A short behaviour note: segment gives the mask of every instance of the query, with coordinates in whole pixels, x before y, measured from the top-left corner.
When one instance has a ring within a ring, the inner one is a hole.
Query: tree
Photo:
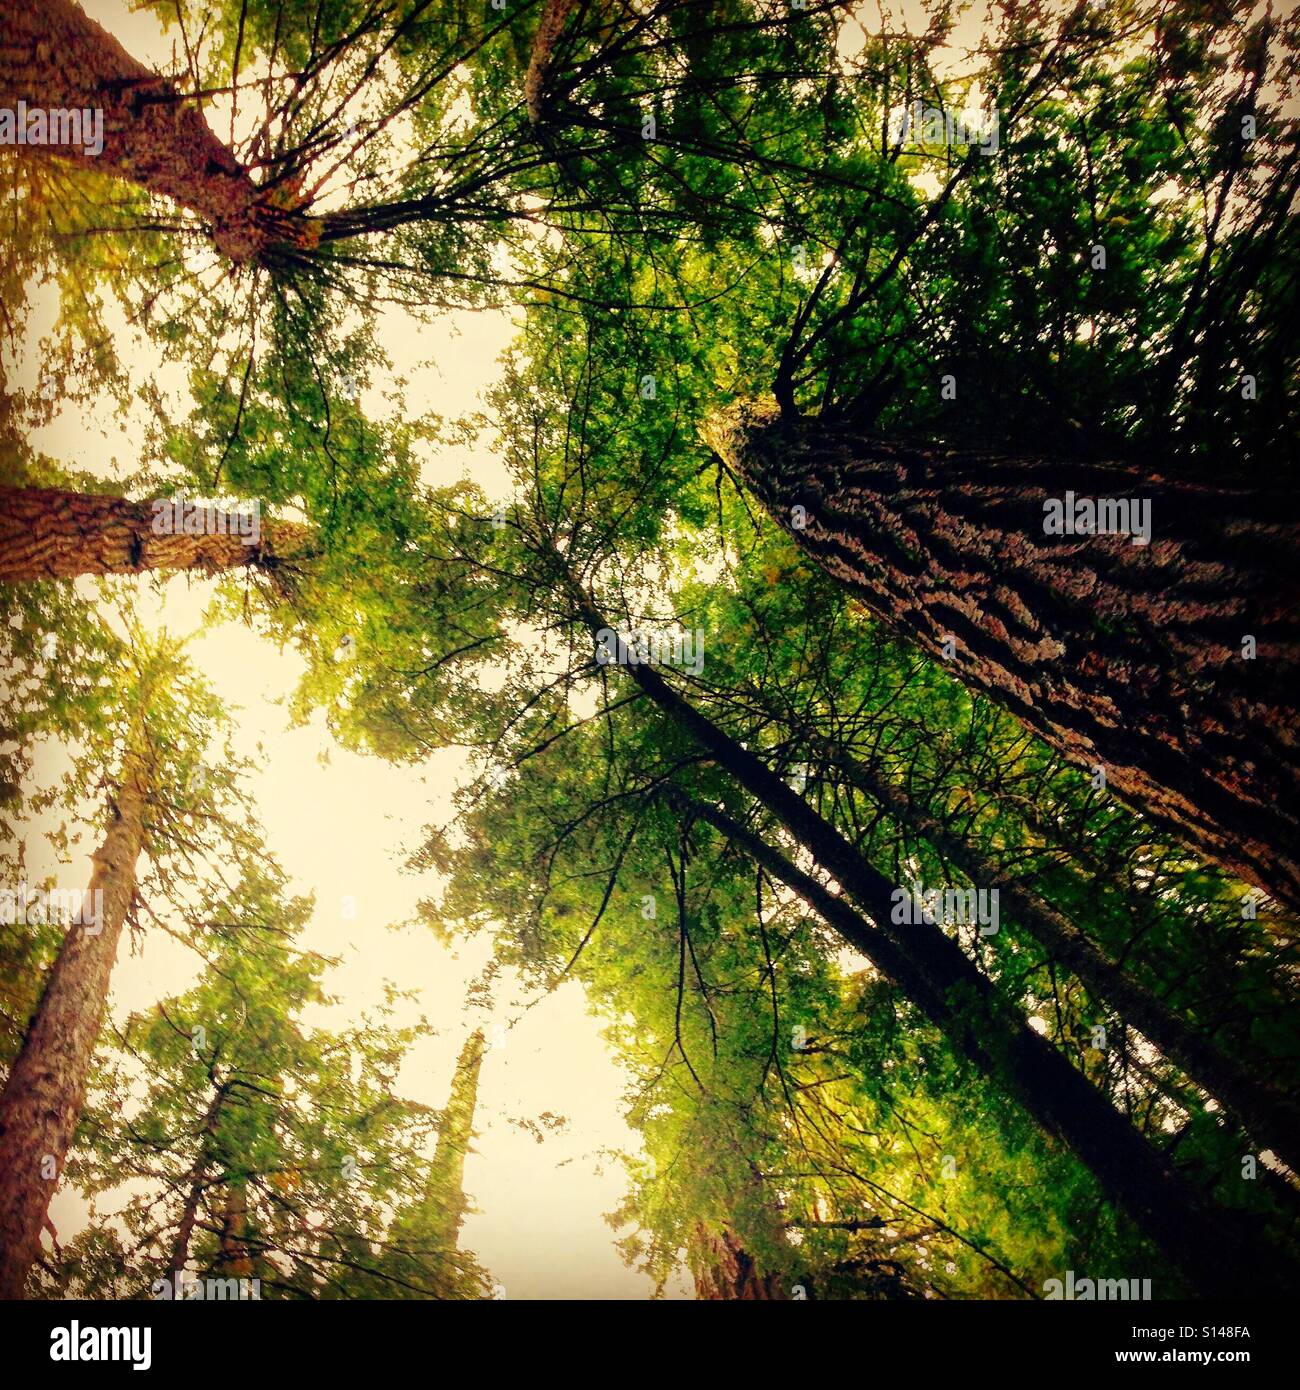
[[[35,1260],[48,1204],[61,1173],[85,1099],[87,1080],[107,1001],[109,982],[119,941],[137,891],[136,865],[149,839],[151,808],[157,774],[148,740],[150,685],[159,675],[151,671],[140,691],[114,792],[109,800],[107,829],[94,855],[90,884],[91,922],[70,925],[0,1097],[0,1150],[4,1175],[0,1182],[0,1225],[4,1251],[0,1264],[0,1297],[21,1298],[31,1264]]]
[[[458,1299],[484,1297],[487,1283],[474,1261],[459,1251],[462,1222],[468,1205],[464,1191],[464,1162],[470,1146],[485,1041],[480,1029],[468,1037],[459,1055],[447,1104],[442,1113],[437,1142],[422,1191],[395,1211],[379,1256],[371,1261],[371,1273],[358,1275],[349,1285],[348,1296],[433,1297]]]
[[[395,1092],[396,1074],[412,1043],[430,1031],[424,1022],[397,1029],[388,1016],[393,1002],[337,1032],[303,1023],[304,1009],[328,1003],[323,976],[332,962],[301,949],[296,940],[310,915],[311,901],[287,898],[282,877],[273,872],[245,875],[206,934],[207,967],[195,988],[131,1019],[102,1065],[71,1169],[72,1179],[98,1203],[126,1191],[127,1202],[58,1251],[44,1274],[43,1289],[86,1296],[185,1299],[214,1296],[203,1280],[245,1279],[240,1297],[325,1299],[343,1297],[476,1297],[484,1280],[471,1254],[457,1251],[454,1214],[463,1205],[458,1176],[421,1153],[432,1132],[454,1130],[455,1101],[441,1117]],[[472,1100],[462,1068],[452,1094]],[[142,1096],[124,1111],[118,1097],[132,1088]]]
[[[39,1250],[42,1222],[82,1119],[120,938],[126,925],[139,928],[142,902],[154,913],[169,904],[172,930],[200,949],[213,921],[221,921],[239,879],[261,888],[251,907],[273,916],[266,897],[278,871],[264,868],[266,849],[251,827],[247,793],[239,781],[245,765],[232,753],[223,708],[180,656],[180,644],[164,635],[150,639],[128,618],[127,647],[115,676],[114,698],[79,710],[81,743],[65,785],[43,801],[72,810],[87,786],[101,792],[107,828],[95,853],[89,894],[70,916],[0,1096],[5,1164],[3,1207],[6,1226],[5,1289],[20,1298]],[[71,837],[65,825],[53,841],[67,852]],[[118,770],[110,779],[103,770],[115,758]]]
[[[303,553],[310,545],[310,531],[293,523],[263,523],[260,517],[227,513],[208,506],[165,498],[146,502],[46,488],[0,487],[0,582],[15,583],[93,575],[182,570],[209,572],[248,565],[268,570]]]
[[[103,112],[103,155],[116,172],[199,213],[209,223],[214,243],[236,262],[248,261],[262,249],[278,224],[273,204],[262,200],[250,174],[215,137],[196,104],[191,104],[173,85],[131,58],[121,45],[72,0],[51,0],[50,4],[13,13],[6,28],[4,60],[0,67],[0,102],[15,111],[20,101],[51,111],[65,108]],[[55,157],[83,159],[82,150],[49,145]]]
[[[1289,713],[1300,657],[1300,633],[1289,561],[1300,542],[1300,514],[1290,489],[1169,483],[1137,468],[999,456],[869,438],[849,428],[749,415],[717,427],[712,444],[815,559],[881,616],[1084,767],[1100,769],[1115,792],[1182,835],[1190,845],[1293,907],[1300,905],[1300,872],[1291,855],[1297,840],[1294,731]],[[1074,499],[1124,499],[1151,509],[1150,545],[1126,535],[1061,537],[1045,531],[1052,506],[1069,507]]]
[[[481,1030],[476,1030],[466,1041],[459,1056],[430,1174],[430,1199],[443,1208],[436,1231],[438,1249],[453,1250],[458,1243],[465,1210],[463,1191],[464,1161],[471,1141],[479,1078],[484,1048],[484,1039]],[[440,1189],[450,1195],[440,1195]]]
[[[757,1269],[753,1259],[728,1231],[718,1236],[701,1230],[692,1258],[697,1298],[704,1301],[722,1300],[773,1301],[783,1297],[778,1282],[770,1275],[764,1276]]]
[[[941,190],[891,244],[856,222],[826,225],[821,262],[810,274],[772,381],[774,401],[737,401],[704,426],[707,440],[804,549],[889,623],[1198,851],[1295,908],[1295,725],[1289,709],[1298,656],[1293,563],[1300,521],[1292,478],[1296,355],[1281,346],[1294,305],[1298,125],[1276,99],[1296,42],[1295,23],[1186,6],[1152,19],[1142,53],[1120,67],[1109,18],[1086,15],[1045,83],[1038,65],[1040,16],[1023,17],[1028,48],[1003,47],[980,76],[1003,118],[996,157],[899,142],[897,158],[930,169]],[[1282,461],[1270,482],[1246,461],[1266,457]],[[1182,189],[1179,213],[1166,214],[1160,187]]]

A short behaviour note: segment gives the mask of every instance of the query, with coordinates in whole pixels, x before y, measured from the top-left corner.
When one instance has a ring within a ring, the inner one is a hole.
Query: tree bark
[[[729,1230],[716,1235],[699,1225],[691,1254],[696,1298],[703,1301],[781,1301],[786,1299],[777,1275],[760,1273],[754,1259]]]
[[[29,146],[30,153],[64,159],[131,181],[154,194],[166,197],[206,219],[216,248],[236,263],[255,262],[275,240],[303,240],[292,213],[273,208],[243,165],[214,134],[194,99],[183,96],[172,82],[142,65],[72,0],[42,0],[8,6],[0,39],[0,106],[16,109],[19,101],[45,109],[100,109],[103,114],[103,151],[93,159],[74,147]]]
[[[102,892],[102,912],[97,933],[71,924],[0,1098],[0,1299],[19,1299],[38,1253],[41,1227],[82,1112],[94,1050],[105,1012],[110,979],[121,933],[136,890],[136,864],[146,842],[151,773],[142,742],[127,751],[105,838],[94,854],[90,884],[91,902]],[[54,1177],[43,1176],[42,1165],[53,1161]]]
[[[247,1224],[247,1192],[245,1180],[239,1179],[227,1183],[216,1273],[224,1277],[247,1277],[252,1275],[252,1262],[246,1242]]]
[[[270,570],[283,560],[306,553],[311,528],[294,523],[261,521],[255,544],[246,544],[236,519],[225,513],[209,514],[215,528],[208,534],[154,534],[154,502],[44,488],[0,487],[0,582],[15,583],[93,575],[140,573],[144,571],[196,570],[209,573],[244,565]]]
[[[996,993],[991,982],[938,926],[921,921],[899,926],[891,922],[894,886],[862,858],[851,843],[758,758],[698,710],[648,665],[628,661],[622,667],[647,697],[689,735],[838,882],[846,896],[838,897],[714,807],[697,806],[698,814],[741,843],[750,855],[808,901],[853,946],[894,982],[971,1063],[1006,1088],[1046,1133],[1059,1139],[1090,1169],[1106,1192],[1179,1267],[1202,1296],[1240,1294],[1245,1288],[1295,1283],[1297,1273],[1269,1247],[1210,1207],[1090,1081]],[[594,639],[610,626],[555,551],[556,579]]]
[[[1300,908],[1300,737],[1294,695],[1300,671],[1300,496],[1265,484],[1251,489],[1167,481],[1124,465],[985,455],[876,439],[848,426],[782,418],[765,405],[746,405],[714,420],[707,441],[819,565],[861,597],[871,610],[1084,767],[1103,766],[1108,787],[1194,848],[1294,908]],[[1044,504],[1071,491],[1078,498],[1149,499],[1151,543],[1136,546],[1129,535],[1046,535]],[[1257,643],[1253,660],[1242,655],[1247,636]]]
[[[1032,887],[1006,875],[996,864],[917,805],[904,789],[890,782],[838,747],[818,740],[817,751],[843,771],[848,779],[898,822],[930,842],[976,886],[998,889],[1001,902],[1053,959],[1075,975],[1095,997],[1107,1002],[1188,1076],[1211,1095],[1249,1131],[1295,1171],[1300,1173],[1300,1121],[1294,1101],[1227,1055],[1099,950],[1070,919],[1040,896]]]
[[[534,35],[524,86],[525,106],[530,124],[537,125],[543,117],[546,98],[545,85],[552,61],[554,49],[559,40],[568,16],[577,0],[546,0]]]

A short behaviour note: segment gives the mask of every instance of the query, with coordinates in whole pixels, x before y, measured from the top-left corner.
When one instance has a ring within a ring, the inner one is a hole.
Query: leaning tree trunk
[[[427,1244],[440,1256],[447,1259],[457,1250],[461,1228],[468,1205],[464,1192],[464,1166],[473,1136],[473,1123],[477,1102],[479,1078],[484,1052],[484,1034],[477,1029],[465,1042],[459,1055],[435,1150],[425,1184],[425,1207],[436,1212],[427,1225]]]
[[[1167,1252],[1201,1295],[1225,1295],[1277,1280],[1289,1287],[1297,1276],[1285,1260],[1211,1206],[1171,1168],[1167,1161],[1069,1060],[996,993],[991,982],[937,925],[921,921],[904,926],[891,923],[894,886],[862,857],[856,848],[759,758],[692,705],[650,666],[630,661],[620,663],[645,696],[690,736],[736,783],[765,807],[791,836],[842,886],[839,897],[714,807],[696,806],[695,812],[741,844],[751,856],[811,904],[840,935],[888,976],[950,1041],[957,1052],[1009,1091],[1044,1131],[1064,1142],[1151,1240]],[[556,581],[595,640],[610,625],[555,552],[553,558]]]
[[[543,117],[546,97],[546,82],[557,45],[569,14],[577,0],[546,0],[535,31],[524,83],[525,108],[531,124],[537,125]]]
[[[15,583],[93,575],[132,574],[150,570],[196,570],[208,573],[245,565],[270,570],[285,559],[305,553],[311,529],[295,523],[260,521],[256,543],[248,544],[239,534],[241,520],[226,513],[207,513],[210,530],[204,534],[154,534],[155,502],[133,502],[120,497],[41,488],[0,487],[0,582]]]
[[[921,945],[920,956],[951,955],[950,983],[936,987],[932,971],[915,960],[904,937],[887,933],[888,908],[859,912],[846,894],[835,894],[767,841],[715,806],[679,796],[680,810],[707,822],[815,910],[849,944],[864,955],[943,1032],[958,1053],[1010,1093],[1045,1132],[1064,1141],[1119,1206],[1135,1218],[1140,1229],[1176,1262],[1200,1296],[1241,1296],[1253,1289],[1295,1286],[1296,1273],[1269,1248],[1206,1203],[1063,1054],[994,997],[990,983],[938,929],[917,923],[905,931],[932,937]],[[837,853],[830,839],[816,856],[823,864]],[[850,895],[860,900],[861,886]]]
[[[1300,1173],[1300,1122],[1295,1101],[1214,1044],[1098,948],[1075,923],[1023,881],[1009,876],[992,860],[921,807],[906,790],[831,743],[817,739],[816,752],[840,768],[847,778],[900,824],[926,840],[975,885],[997,889],[1008,910],[1053,959],[1075,975],[1094,997],[1105,1001],[1238,1120],[1240,1124],[1293,1169]]]
[[[1163,480],[1124,465],[1071,463],[1048,457],[1006,457],[876,439],[847,425],[781,418],[773,408],[749,404],[711,422],[707,441],[822,567],[858,594],[873,611],[1073,759],[1105,770],[1106,785],[1196,849],[1293,907],[1300,908],[1300,731],[1294,711],[1300,664],[1300,496],[1264,485],[1247,489]],[[1134,545],[1129,535],[1047,535],[1045,503],[1064,502],[1067,492],[1079,499],[1148,499],[1151,543]]]
[[[195,100],[181,95],[175,84],[139,63],[105,30],[71,0],[40,0],[8,6],[0,36],[0,105],[17,111],[19,102],[45,109],[102,110],[104,147],[98,157],[84,156],[76,146],[28,146],[32,154],[58,157],[131,181],[154,194],[163,195],[206,219],[216,248],[237,263],[253,262],[276,240],[302,241],[302,220],[274,207],[243,165],[214,134]]]
[[[21,1299],[30,1268],[38,1256],[41,1227],[82,1112],[94,1050],[106,1008],[109,983],[123,926],[136,891],[136,865],[146,840],[151,767],[139,741],[126,754],[108,831],[94,855],[90,882],[91,904],[103,893],[97,933],[71,924],[0,1098],[0,1299]]]

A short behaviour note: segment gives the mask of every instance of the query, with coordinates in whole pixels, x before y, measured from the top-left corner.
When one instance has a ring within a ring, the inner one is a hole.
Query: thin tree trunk
[[[873,962],[950,1040],[958,1052],[996,1082],[1004,1085],[1046,1133],[1060,1138],[1093,1173],[1113,1200],[1133,1217],[1146,1235],[1175,1261],[1201,1296],[1238,1295],[1295,1277],[1271,1252],[1212,1210],[1066,1057],[993,996],[991,985],[941,932],[934,931],[965,963],[946,990],[933,988],[927,969],[918,967],[903,943],[884,934],[888,909],[864,916],[849,902],[797,867],[786,856],[717,807],[682,796],[679,804],[718,830],[806,902],[851,945]]]
[[[238,534],[249,527],[249,519],[215,512],[206,515],[207,534],[154,534],[155,502],[45,488],[0,487],[0,582],[17,583],[85,575],[130,574],[146,571],[195,570],[209,573],[244,565],[270,569],[285,559],[305,553],[311,529],[295,523],[259,521],[257,538]]]
[[[1084,767],[1103,766],[1108,787],[1192,846],[1292,907],[1300,908],[1300,736],[1294,696],[1300,669],[1300,496],[1266,486],[1243,489],[1166,481],[1119,464],[1077,464],[1047,457],[1011,458],[878,440],[848,426],[782,418],[764,407],[747,405],[713,421],[707,441],[809,554],[885,620]],[[1133,544],[1131,535],[1047,535],[1045,502],[1063,501],[1069,491],[1077,498],[1146,499],[1150,504],[1150,544]]]
[[[245,1278],[252,1274],[252,1262],[246,1243],[247,1217],[247,1193],[245,1181],[241,1179],[227,1183],[222,1227],[216,1271],[220,1276]]]
[[[559,40],[568,16],[577,0],[546,0],[534,35],[524,86],[525,106],[530,123],[535,125],[542,119],[546,98],[546,81],[553,59],[554,49]]]
[[[38,1256],[40,1231],[83,1108],[93,1054],[105,1012],[110,978],[123,926],[136,891],[136,865],[146,840],[151,773],[141,742],[127,751],[107,833],[94,855],[90,884],[91,904],[103,893],[98,932],[73,924],[69,928],[0,1099],[0,1299],[21,1299],[30,1267]]]
[[[62,158],[99,172],[110,173],[170,199],[207,220],[216,248],[237,263],[251,262],[276,240],[298,240],[291,215],[277,211],[263,200],[249,172],[211,130],[196,101],[181,96],[175,85],[132,58],[115,38],[71,0],[39,0],[7,6],[0,38],[0,106],[16,110],[20,101],[45,109],[102,110],[104,150],[94,158],[74,146],[29,146],[31,153]]]
[[[1146,1234],[1176,1262],[1201,1295],[1229,1294],[1271,1279],[1295,1278],[1278,1256],[1211,1209],[1071,1062],[997,995],[990,982],[938,926],[919,921],[902,927],[891,923],[894,886],[863,859],[853,846],[758,758],[688,702],[650,666],[629,662],[623,667],[646,696],[715,759],[716,763],[765,807],[838,883],[858,908],[833,895],[765,843],[728,820],[728,829],[755,859],[811,903],[844,938],[891,978],[950,1040],[958,1052],[1010,1091],[1045,1132],[1062,1140]],[[594,638],[609,626],[556,552],[557,578]],[[722,829],[717,808],[700,808],[699,814]]]
[[[841,769],[848,779],[901,824],[930,842],[976,886],[998,889],[1001,902],[1054,960],[1073,973],[1093,995],[1107,1002],[1193,1080],[1207,1091],[1249,1131],[1295,1171],[1300,1172],[1300,1122],[1294,1102],[1219,1049],[1101,952],[1073,922],[1027,885],[1004,874],[996,864],[917,805],[904,789],[891,783],[836,746],[817,741],[818,752]]]
[[[477,1104],[478,1084],[484,1050],[484,1034],[477,1029],[465,1042],[460,1052],[427,1181],[425,1202],[434,1205],[438,1215],[429,1222],[430,1244],[436,1253],[446,1258],[456,1251],[467,1205],[464,1193],[464,1166],[473,1136],[473,1120]]]
[[[200,1133],[199,1150],[189,1175],[189,1189],[183,1206],[167,1274],[176,1297],[180,1296],[178,1284],[188,1260],[190,1243],[197,1220],[199,1204],[208,1185],[207,1176],[213,1157],[211,1147],[227,1092],[225,1086],[218,1086],[206,1113]]]

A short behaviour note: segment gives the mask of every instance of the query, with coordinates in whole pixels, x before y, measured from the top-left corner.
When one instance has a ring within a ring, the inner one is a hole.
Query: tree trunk
[[[216,1273],[221,1276],[246,1278],[252,1274],[252,1262],[246,1243],[247,1217],[247,1193],[245,1181],[241,1179],[227,1183]]]
[[[41,1227],[82,1111],[93,1055],[106,1007],[109,983],[123,926],[136,890],[136,865],[145,843],[151,778],[150,767],[139,743],[127,752],[106,836],[94,855],[90,887],[92,905],[102,892],[102,911],[97,932],[70,925],[0,1099],[0,1299],[21,1299],[30,1267],[38,1256]]]
[[[167,1274],[175,1297],[180,1297],[178,1285],[188,1260],[190,1243],[197,1220],[199,1204],[208,1185],[207,1174],[212,1161],[212,1140],[217,1128],[227,1092],[226,1086],[218,1086],[206,1113],[200,1133],[199,1150],[189,1175],[189,1189],[183,1206]]]
[[[863,599],[870,609],[1084,767],[1103,766],[1109,788],[1193,847],[1294,908],[1300,907],[1300,738],[1293,702],[1300,665],[1300,497],[1282,490],[1168,482],[1123,465],[995,456],[878,440],[847,426],[781,418],[765,407],[747,405],[711,422],[707,441],[821,566]],[[1045,505],[1069,494],[1088,499],[1148,499],[1151,543],[1133,545],[1131,535],[1047,535]]]
[[[542,120],[546,97],[545,87],[554,52],[569,14],[577,0],[546,0],[534,35],[524,86],[525,106],[530,124],[536,125]]]
[[[899,986],[964,1057],[1008,1090],[1046,1133],[1063,1141],[1150,1239],[1166,1251],[1201,1295],[1226,1295],[1297,1277],[1275,1253],[1212,1209],[1065,1056],[997,995],[990,981],[938,926],[921,921],[899,926],[891,922],[894,886],[861,857],[855,847],[754,755],[681,696],[650,666],[629,661],[622,666],[644,694],[696,741],[735,782],[760,802],[842,887],[845,897],[837,897],[766,844],[725,817],[727,830],[759,862],[814,906],[839,933]],[[556,577],[593,637],[610,626],[556,553]],[[717,808],[697,807],[700,816],[723,829]]]
[[[696,1299],[706,1301],[738,1300],[743,1301],[779,1301],[785,1298],[777,1276],[760,1274],[755,1261],[728,1230],[716,1235],[699,1226],[691,1253]]]
[[[196,570],[208,572],[249,565],[267,569],[306,550],[311,529],[296,523],[259,521],[257,538],[240,536],[240,528],[249,529],[249,519],[213,511],[205,516],[205,534],[154,534],[156,514],[154,501],[134,502],[119,497],[41,488],[0,487],[0,582],[17,583],[85,575],[124,574],[153,570]]]
[[[473,1136],[473,1121],[477,1103],[478,1084],[485,1044],[483,1032],[477,1029],[466,1041],[459,1056],[427,1180],[425,1202],[438,1213],[429,1221],[430,1245],[440,1255],[447,1257],[458,1249],[460,1232],[468,1204],[464,1194],[464,1166]]]
[[[978,887],[998,889],[1001,902],[1054,960],[1073,973],[1095,997],[1106,1001],[1198,1085],[1204,1088],[1261,1143],[1269,1146],[1292,1169],[1300,1173],[1300,1121],[1293,1101],[1223,1052],[1100,951],[1074,923],[1024,883],[1007,876],[996,864],[917,805],[904,789],[889,782],[835,746],[817,740],[817,751],[844,772],[848,779],[901,824],[928,841]]]
[[[1273,1285],[1292,1286],[1296,1276],[1275,1254],[1210,1208],[1066,1057],[993,996],[991,985],[939,930],[915,924],[905,931],[935,933],[965,965],[953,968],[954,984],[937,991],[901,941],[884,934],[889,910],[863,915],[848,901],[793,864],[786,856],[717,807],[682,797],[682,808],[710,824],[806,902],[848,943],[872,961],[951,1041],[957,1052],[1010,1092],[1046,1133],[1062,1140],[1095,1175],[1108,1195],[1135,1219],[1143,1232],[1175,1261],[1201,1296],[1241,1296]]]
[[[249,172],[214,134],[195,100],[182,96],[174,84],[133,59],[113,37],[71,0],[41,0],[7,6],[0,42],[0,107],[17,110],[19,101],[44,109],[101,110],[103,122],[103,149],[97,158],[83,154],[77,146],[28,146],[34,154],[53,156],[131,181],[157,195],[163,195],[207,220],[216,248],[238,264],[254,261],[276,240],[299,240],[292,215],[276,211],[260,194]]]

